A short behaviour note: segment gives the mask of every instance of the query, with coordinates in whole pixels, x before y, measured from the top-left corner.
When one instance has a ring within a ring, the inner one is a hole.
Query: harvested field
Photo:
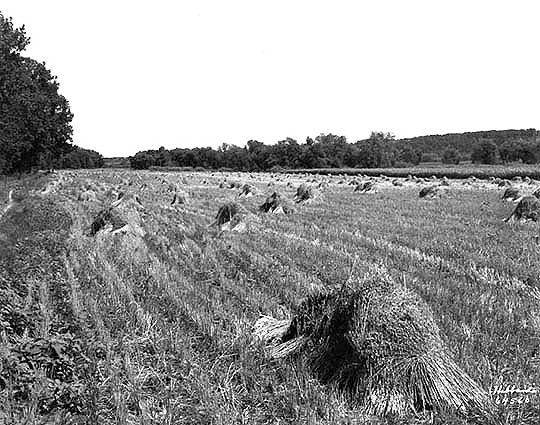
[[[503,222],[517,206],[501,199],[503,189],[488,180],[448,181],[448,195],[425,202],[417,194],[427,184],[414,179],[373,178],[378,191],[355,197],[346,176],[326,176],[323,195],[295,205],[295,214],[267,214],[278,202],[267,196],[276,190],[281,201],[293,202],[299,188],[314,176],[228,173],[138,172],[121,169],[56,173],[52,192],[39,194],[47,182],[36,184],[9,179],[0,188],[0,212],[7,206],[10,189],[25,186],[33,193],[19,208],[0,218],[0,235],[6,255],[0,258],[0,292],[11,302],[0,307],[0,321],[3,325],[0,378],[1,423],[66,423],[77,420],[89,423],[208,424],[259,423],[430,423],[500,423],[535,424],[540,422],[540,394],[535,392],[540,380],[540,259],[537,222]],[[420,330],[417,337],[428,340],[415,363],[398,361],[384,370],[383,384],[393,372],[404,378],[395,389],[401,395],[392,398],[393,387],[386,384],[384,393],[372,382],[352,379],[362,395],[352,397],[338,374],[346,369],[339,352],[325,350],[329,329],[354,336],[355,355],[380,368],[383,356],[401,359],[394,349],[405,343],[403,323]],[[298,335],[310,336],[308,354],[273,358],[266,345],[253,336],[254,325],[263,315],[288,324],[303,318]],[[117,210],[123,221],[137,231],[116,232],[102,230],[115,226],[105,212],[93,235],[88,234],[100,212]],[[392,282],[400,296],[358,297],[363,282],[370,282],[369,290],[378,293],[377,283]],[[533,389],[518,405],[499,401],[496,388]],[[216,232],[213,223],[223,226],[238,214],[254,222],[241,232]],[[354,299],[354,320],[334,322],[319,319],[339,310]],[[189,193],[189,201],[178,208],[171,208],[170,184]],[[468,385],[453,390],[450,398],[428,392],[458,378]],[[525,196],[536,192],[538,182],[512,182]],[[22,357],[34,362],[36,369],[16,369],[11,359]],[[441,347],[450,367],[423,355]],[[254,196],[238,196],[238,189],[249,183]],[[79,195],[90,189],[96,195],[80,202]],[[393,409],[381,409],[378,400],[390,400]],[[423,373],[451,378],[421,380]],[[344,288],[337,299],[316,294],[334,294]],[[459,409],[459,400],[474,400]],[[113,193],[126,193],[119,203]],[[408,376],[421,383],[408,386]],[[349,329],[339,328],[341,323],[355,325]],[[336,361],[340,368],[326,368]]]
[[[399,168],[343,168],[297,169],[287,170],[288,173],[299,174],[338,175],[347,175],[352,176],[361,175],[378,177],[382,175],[390,177],[406,177],[410,175],[422,178],[429,178],[433,176],[440,178],[445,177],[453,179],[465,179],[471,177],[482,179],[496,178],[509,179],[517,177],[523,178],[540,179],[540,168],[537,164],[531,165],[522,164],[516,165],[492,165],[464,164],[456,166],[439,164],[428,165],[421,165],[413,167]]]

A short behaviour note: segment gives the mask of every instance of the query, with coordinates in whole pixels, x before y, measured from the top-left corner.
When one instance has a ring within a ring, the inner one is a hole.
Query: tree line
[[[270,170],[278,167],[285,168],[304,168],[349,167],[360,164],[366,167],[376,166],[382,163],[386,166],[392,166],[396,159],[405,156],[409,161],[419,162],[418,152],[401,151],[390,157],[386,145],[393,139],[393,135],[382,133],[373,133],[369,140],[353,144],[347,143],[346,136],[338,136],[331,134],[322,134],[313,139],[308,137],[306,143],[300,144],[292,138],[287,138],[272,145],[266,145],[255,140],[249,140],[243,148],[235,145],[223,144],[217,149],[208,148],[178,149],[167,150],[163,148],[139,152],[129,159],[132,168],[143,169],[153,166],[167,166],[217,168],[227,168],[237,170]]]
[[[103,158],[99,153],[77,147],[72,144],[72,128],[71,123],[73,116],[67,99],[58,92],[59,84],[56,78],[44,64],[22,54],[30,42],[30,38],[26,35],[24,26],[15,28],[11,18],[6,18],[0,11],[0,174],[6,174],[26,172],[36,169],[96,167],[103,167]]]
[[[417,165],[421,162],[439,161],[449,164],[458,164],[462,161],[469,160],[478,163],[505,163],[519,161],[526,163],[535,163],[540,161],[540,143],[537,129],[517,130],[491,131],[457,134],[439,135],[397,140],[391,133],[379,132],[372,132],[369,138],[352,143],[347,142],[346,137],[329,134],[321,134],[314,138],[308,137],[303,144],[291,138],[287,138],[272,145],[266,145],[255,140],[248,141],[244,147],[224,143],[217,149],[210,148],[176,149],[168,150],[162,147],[157,150],[142,151],[129,158],[131,167],[135,169],[146,169],[154,166],[171,167],[183,167],[253,171],[302,168],[372,168],[403,167]]]

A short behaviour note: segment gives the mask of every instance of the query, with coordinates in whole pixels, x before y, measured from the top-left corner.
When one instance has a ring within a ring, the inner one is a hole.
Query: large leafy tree
[[[59,84],[56,77],[51,74],[44,64],[21,55],[31,40],[26,36],[24,27],[14,28],[11,18],[5,18],[0,12],[0,172],[8,173],[26,171],[36,167],[51,167],[55,165],[62,154],[69,151],[72,138],[71,121],[73,117],[67,100],[58,93]]]
[[[377,131],[379,132],[372,132],[369,139],[356,142],[358,165],[363,168],[386,167],[390,167],[394,165],[395,161],[395,138],[393,134]]]
[[[331,134],[332,133],[326,134],[323,133],[315,138],[316,143],[319,144],[326,160],[328,166],[338,168],[343,167],[345,163],[345,159],[348,154],[348,144],[345,136],[339,136]]]

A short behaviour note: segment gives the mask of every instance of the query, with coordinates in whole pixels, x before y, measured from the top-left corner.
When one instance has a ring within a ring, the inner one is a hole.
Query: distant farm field
[[[540,179],[540,165],[536,164],[529,165],[525,164],[497,165],[482,165],[467,163],[456,165],[445,165],[438,163],[429,163],[413,167],[397,168],[340,168],[301,169],[287,170],[288,173],[301,174],[335,175],[339,174],[355,176],[356,175],[377,176],[384,175],[390,177],[406,177],[410,175],[423,178],[428,178],[434,176],[439,178],[444,177],[455,179],[462,179],[473,177],[482,179],[499,178],[528,177],[532,179]]]
[[[0,273],[0,289],[13,300],[10,312],[0,311],[1,324],[12,322],[16,310],[19,324],[31,319],[31,330],[11,328],[2,334],[0,400],[6,408],[0,421],[48,418],[50,424],[84,417],[92,423],[198,424],[269,423],[427,423],[425,417],[401,419],[369,417],[339,392],[318,382],[298,358],[274,360],[252,336],[254,323],[263,315],[287,320],[301,299],[316,289],[340,287],[352,277],[383,276],[402,284],[425,300],[455,361],[493,398],[496,408],[494,421],[435,412],[438,423],[537,423],[540,417],[536,388],[540,380],[540,272],[539,227],[536,223],[504,222],[516,205],[501,199],[503,189],[486,181],[452,180],[442,196],[432,199],[418,198],[424,182],[373,178],[374,190],[363,193],[353,191],[353,176],[312,176],[285,174],[137,172],[125,170],[59,172],[47,193],[34,196],[52,200],[72,220],[61,238],[47,229],[47,237],[65,248],[63,252],[51,248],[48,262],[62,265],[62,270],[24,269],[24,251],[13,251],[22,271],[16,284]],[[257,209],[274,190],[291,201],[300,183],[312,184],[316,195],[310,202],[297,204],[292,214],[263,214]],[[221,230],[211,226],[221,205],[233,201],[245,209],[247,226],[243,232]],[[97,215],[123,197],[132,199],[122,209],[127,230],[92,228]],[[56,360],[35,360],[32,367],[19,368],[12,361],[38,340]],[[495,388],[533,389],[519,405],[496,401]],[[522,193],[532,193],[540,183],[515,183]],[[246,182],[254,188],[254,196],[238,196]],[[46,389],[51,369],[55,371],[54,391]],[[184,203],[171,205],[174,195],[182,193]],[[365,170],[341,170],[340,174],[366,174]],[[377,175],[398,176],[387,170],[371,171]],[[8,181],[0,192],[4,196],[13,182]],[[34,386],[19,387],[23,377]],[[522,176],[536,176],[525,166]],[[59,364],[71,372],[58,375]],[[40,272],[52,277],[40,282]],[[440,174],[429,168],[426,177]],[[468,170],[466,177],[483,172]],[[408,169],[398,169],[405,175],[412,174]]]

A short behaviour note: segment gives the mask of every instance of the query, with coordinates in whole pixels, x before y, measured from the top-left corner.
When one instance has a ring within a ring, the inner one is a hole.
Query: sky
[[[349,143],[367,138],[372,131],[393,132],[398,139],[420,135],[499,129],[540,128],[540,59],[538,22],[540,7],[539,1],[460,0],[296,1],[223,0],[174,1],[100,0],[89,2],[50,0],[1,0],[0,12],[19,26],[24,25],[31,42],[24,54],[45,63],[60,82],[60,91],[69,101],[73,114],[74,142],[82,147],[96,150],[106,156],[129,156],[141,150],[165,148],[219,147],[223,142],[243,146],[251,139],[270,144],[291,137],[302,142],[323,132],[346,136]]]

